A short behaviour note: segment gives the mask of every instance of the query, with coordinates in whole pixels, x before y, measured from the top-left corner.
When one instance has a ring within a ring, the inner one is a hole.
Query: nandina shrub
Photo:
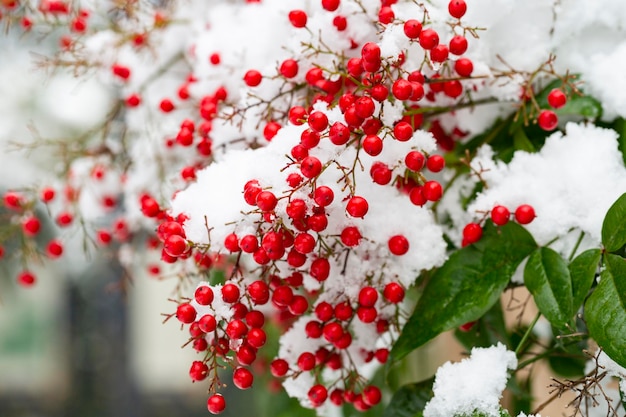
[[[4,194],[3,255],[27,263],[64,258],[63,241],[80,229],[94,246],[116,248],[129,269],[135,262],[129,251],[145,251],[152,260],[145,266],[153,276],[166,272],[192,282],[169,313],[190,333],[189,348],[198,352],[188,371],[191,381],[207,385],[207,410],[216,415],[229,407],[222,388],[232,380],[237,389],[255,388],[257,370],[278,379],[288,394],[324,416],[348,409],[394,416],[472,416],[525,415],[536,410],[518,401],[503,409],[499,401],[506,386],[518,396],[531,395],[521,371],[545,359],[557,373],[567,369],[576,379],[554,378],[552,399],[572,389],[577,395],[564,412],[573,415],[623,415],[624,383],[613,389],[609,380],[626,376],[625,244],[626,232],[625,106],[619,86],[624,84],[624,30],[618,21],[607,21],[601,11],[624,14],[619,1],[607,1],[595,10],[582,0],[541,4],[453,0],[428,3],[371,0],[171,2],[162,10],[147,2],[88,10],[76,4],[2,2],[0,8],[7,22],[20,22],[22,32],[52,32],[60,38],[59,50],[41,64],[94,73],[117,93],[117,99],[99,127],[77,137],[77,152],[59,143],[65,166],[53,185],[12,189]],[[393,365],[443,332],[452,330],[471,358],[442,366],[432,378],[394,389],[374,383],[374,372],[396,372]],[[532,322],[505,327],[503,310],[522,312],[532,304],[518,299],[525,289],[539,311]],[[49,216],[58,224],[58,237],[44,245],[37,239],[42,217]],[[15,278],[24,287],[36,284],[35,274],[23,269]]]

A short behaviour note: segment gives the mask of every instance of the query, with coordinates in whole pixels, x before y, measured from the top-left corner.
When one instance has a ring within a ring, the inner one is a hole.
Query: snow
[[[433,387],[434,396],[426,405],[423,413],[424,417],[448,417],[456,415],[470,415],[476,411],[483,413],[490,417],[499,417],[500,400],[508,378],[508,371],[516,368],[517,360],[514,352],[508,350],[499,342],[498,345],[485,348],[473,348],[470,357],[456,363],[447,362],[437,370]]]

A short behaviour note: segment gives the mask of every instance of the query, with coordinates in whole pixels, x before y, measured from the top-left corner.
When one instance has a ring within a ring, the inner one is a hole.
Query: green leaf
[[[554,112],[559,116],[572,115],[580,115],[587,119],[599,119],[602,114],[602,107],[600,102],[592,97],[587,95],[580,96],[578,95],[573,95],[568,98],[567,104]]]
[[[600,282],[588,299],[585,305],[585,317],[590,335],[606,353],[610,357],[621,366],[626,368],[626,260],[618,255],[606,254],[605,259],[606,269],[600,274]]]
[[[604,219],[602,227],[602,242],[605,248],[609,252],[614,252],[616,251],[626,244],[626,192],[617,199],[609,209]]]
[[[515,131],[513,135],[513,142],[515,150],[522,150],[530,153],[537,152],[535,147],[526,134],[523,128],[520,125]]]
[[[435,272],[427,283],[414,311],[390,353],[397,360],[405,356],[410,352],[445,331],[481,317],[495,304],[521,261],[537,247],[533,237],[521,226],[512,222],[499,228],[488,222],[480,241],[454,252],[445,264]]]
[[[389,404],[381,417],[422,417],[423,410],[426,404],[433,396],[433,392],[432,388],[434,381],[434,375],[433,377],[423,381],[402,386],[399,390],[395,392]]]
[[[542,247],[533,252],[530,256],[524,270],[524,283],[532,295],[539,310],[555,327],[563,327],[574,316],[572,285],[569,271],[565,260],[555,251],[546,247]]]
[[[615,122],[611,127],[619,134],[618,141],[618,148],[622,154],[622,158],[625,165],[626,165],[626,120],[622,118],[618,118]]]
[[[576,312],[582,304],[592,285],[596,274],[597,268],[601,258],[601,249],[590,249],[582,253],[572,260],[568,268],[570,272],[572,287],[574,312]]]
[[[509,347],[512,345],[507,331],[501,304],[497,301],[490,310],[482,316],[474,326],[468,331],[463,331],[457,328],[455,331],[455,338],[469,351],[474,347],[487,347],[495,345],[500,342]]]

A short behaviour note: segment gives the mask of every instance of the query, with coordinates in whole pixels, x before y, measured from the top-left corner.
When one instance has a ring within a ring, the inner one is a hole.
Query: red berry
[[[368,211],[369,207],[367,200],[365,198],[358,196],[353,196],[348,202],[346,207],[346,211],[350,216],[359,218],[363,218]]]
[[[321,337],[323,332],[323,328],[322,324],[318,321],[314,320],[308,321],[305,327],[305,332],[307,336],[308,337],[314,339],[320,338]]]
[[[407,253],[409,249],[409,243],[407,239],[402,235],[395,235],[390,238],[388,242],[388,246],[391,253],[395,255],[399,256],[403,255]]]
[[[506,224],[510,218],[510,211],[504,206],[499,205],[492,208],[491,213],[491,218],[494,224],[501,226]]]
[[[369,97],[365,96],[361,96],[356,100],[355,104],[355,108],[356,114],[360,117],[364,119],[371,117],[374,113],[375,109],[375,105],[373,100]]]
[[[23,233],[27,236],[31,237],[36,235],[39,231],[41,227],[41,224],[38,218],[34,216],[28,217],[22,221],[22,227]]]
[[[348,127],[344,124],[340,122],[336,122],[330,127],[329,134],[329,138],[332,143],[336,145],[344,145],[349,141],[350,137],[350,131]]]
[[[567,97],[563,91],[555,88],[555,89],[551,90],[547,98],[549,104],[552,108],[557,109],[561,108],[565,105],[567,101]]]
[[[297,366],[303,371],[308,371],[314,368],[316,363],[315,357],[313,353],[309,352],[304,352],[298,357],[297,362]]]
[[[247,389],[251,387],[253,383],[253,375],[248,369],[241,367],[237,367],[233,373],[233,382],[236,387],[243,390]]]
[[[527,204],[523,204],[518,207],[515,211],[515,218],[518,223],[523,224],[527,224],[533,221],[534,218],[536,217],[535,212],[533,207]]]
[[[52,187],[47,187],[41,190],[41,198],[43,202],[47,203],[53,200],[55,196],[55,191]]]
[[[357,309],[357,318],[364,323],[371,323],[375,321],[377,317],[378,312],[377,311],[374,307],[369,307],[359,306]]]
[[[300,168],[303,176],[307,178],[312,178],[317,177],[321,173],[322,169],[322,165],[321,161],[317,158],[312,156],[307,156],[302,160]]]
[[[208,411],[212,414],[219,414],[224,411],[226,407],[226,403],[224,397],[220,394],[214,394],[208,398],[207,403],[207,407]]]
[[[194,297],[198,304],[206,306],[212,303],[214,298],[214,294],[212,288],[207,285],[202,285],[195,290]]]
[[[462,55],[467,51],[468,45],[467,39],[461,35],[456,35],[449,41],[449,50],[451,54],[458,55]]]
[[[269,122],[265,127],[263,131],[264,138],[268,141],[270,141],[275,137],[277,133],[281,128],[282,127],[279,123],[275,122]]]
[[[458,19],[465,15],[467,8],[466,2],[463,0],[451,0],[448,5],[448,10],[451,16]]]
[[[449,54],[448,48],[447,46],[443,44],[439,44],[434,47],[430,50],[430,57],[431,61],[441,63],[445,61],[448,57],[448,52]]]
[[[340,0],[322,0],[322,6],[325,10],[330,11],[336,11],[340,4]]]
[[[363,149],[367,154],[371,156],[375,156],[379,155],[382,151],[383,147],[383,142],[381,138],[377,135],[367,135],[363,138],[362,145]]]
[[[270,370],[273,376],[277,377],[281,377],[285,375],[288,371],[289,370],[289,366],[287,362],[283,359],[275,359],[271,362],[270,366]]]
[[[379,11],[379,16],[378,14],[379,22],[382,24],[387,24],[392,23],[395,18],[395,14],[390,6],[383,6]]]
[[[428,201],[424,195],[423,188],[422,186],[416,186],[412,188],[411,189],[409,193],[409,198],[411,202],[415,205],[420,206],[422,206]]]
[[[404,142],[410,140],[413,135],[414,131],[412,126],[408,122],[402,121],[397,123],[394,127],[393,132],[395,138],[400,141]]]
[[[200,361],[193,361],[189,373],[190,376],[193,381],[200,381],[206,379],[209,370],[207,365]]]
[[[386,285],[383,291],[384,298],[390,302],[395,304],[399,303],[403,300],[405,295],[405,291],[403,287],[399,284],[395,282],[391,282]]]
[[[404,79],[398,79],[393,83],[392,88],[392,95],[399,100],[406,100],[410,98],[413,92],[412,83]]]
[[[251,69],[246,72],[243,79],[244,79],[245,84],[250,87],[254,87],[259,85],[261,83],[262,79],[262,75],[259,71]]]
[[[391,181],[392,177],[392,170],[385,164],[381,162],[377,161],[372,164],[370,171],[370,175],[375,183],[382,185],[386,185]]]
[[[314,407],[318,407],[322,405],[326,400],[328,396],[327,390],[322,384],[317,384],[310,388],[308,392],[308,397]]]
[[[373,307],[378,299],[378,292],[375,288],[367,286],[361,289],[359,293],[358,299],[361,306],[368,307]]]
[[[307,22],[307,13],[302,10],[293,10],[288,13],[289,20],[294,27],[299,28],[305,27]]]
[[[346,29],[347,27],[347,19],[344,17],[339,15],[334,17],[333,21],[333,25],[335,26],[338,31],[342,31]]]
[[[442,197],[443,191],[441,186],[438,181],[431,180],[433,181],[427,181],[424,185],[422,190],[425,198],[429,201],[437,201]]]
[[[433,48],[439,44],[439,37],[436,31],[432,29],[425,29],[419,33],[419,40],[420,46],[425,49],[429,50]]]
[[[331,204],[334,198],[334,193],[330,187],[326,186],[320,186],[315,189],[314,194],[314,201],[321,207],[325,207]]]
[[[416,172],[420,171],[423,167],[425,163],[426,159],[423,154],[419,151],[414,150],[409,152],[405,157],[405,163],[408,169],[412,171]]]
[[[186,252],[188,248],[186,239],[178,235],[170,235],[165,239],[163,250],[169,255],[175,257],[181,256]]]
[[[240,292],[239,288],[234,284],[230,283],[226,283],[221,289],[221,293],[223,301],[227,303],[234,303],[238,301],[240,297]]]
[[[281,75],[282,75],[286,78],[292,78],[296,76],[298,72],[299,69],[297,61],[293,59],[287,59],[281,63],[279,70]]]
[[[276,207],[277,203],[277,198],[272,192],[268,191],[262,191],[257,195],[256,202],[257,206],[264,212],[270,212]]]
[[[304,122],[306,118],[306,110],[301,106],[293,106],[289,111],[289,113],[288,118],[291,123],[295,125],[302,125]]]
[[[168,99],[164,99],[160,102],[159,107],[164,113],[168,113],[174,110],[175,107],[172,101]]]
[[[234,319],[228,323],[225,330],[226,335],[231,339],[241,339],[247,334],[248,330],[247,326],[242,320],[238,319]]]
[[[198,322],[198,326],[201,331],[205,333],[209,333],[214,331],[216,329],[217,325],[217,324],[216,320],[214,316],[210,314],[205,314],[207,315],[202,316]]]
[[[375,43],[371,42],[366,42],[362,48],[361,53],[362,59],[366,61],[373,62],[380,61],[381,55],[381,51],[379,46]]]
[[[330,273],[330,264],[327,258],[317,258],[311,263],[310,270],[310,275],[318,281],[322,282],[326,280]]]
[[[327,322],[328,321],[333,317],[334,311],[333,307],[327,302],[322,301],[315,308],[315,313],[318,319],[323,322]]]
[[[328,126],[328,120],[327,116],[323,113],[319,111],[313,111],[309,116],[308,121],[309,125],[313,130],[317,132],[321,132],[325,130]]]
[[[183,323],[188,324],[192,323],[195,321],[197,313],[194,307],[188,303],[182,303],[177,307],[176,314],[177,319]]]
[[[445,162],[444,158],[440,155],[431,155],[426,162],[427,169],[434,173],[440,172],[445,166]]]
[[[546,131],[551,131],[557,128],[558,122],[558,116],[553,111],[549,110],[542,110],[537,117],[537,121],[540,128]]]
[[[247,291],[254,304],[261,305],[265,304],[269,301],[270,295],[269,287],[265,281],[258,280],[253,282],[248,286]]]
[[[422,24],[418,21],[414,19],[410,19],[405,22],[403,27],[405,35],[409,38],[411,39],[415,39],[419,37],[421,32],[422,32]]]
[[[380,402],[382,398],[382,394],[379,388],[375,386],[366,386],[363,391],[363,400],[367,405],[372,406],[376,405]]]
[[[473,64],[471,60],[466,58],[459,58],[455,63],[455,67],[454,65],[455,70],[459,76],[464,77],[469,77],[473,71]]]
[[[480,240],[483,232],[482,228],[479,224],[475,223],[468,223],[464,228],[462,233],[464,246],[467,245],[472,244]]]
[[[25,287],[29,287],[33,285],[36,281],[36,278],[34,274],[29,271],[23,271],[18,274],[17,279],[18,284]]]
[[[48,243],[46,250],[47,256],[53,259],[55,259],[61,256],[63,252],[63,246],[61,242],[57,240],[53,240]]]
[[[353,247],[358,245],[362,237],[362,236],[357,227],[353,226],[348,226],[342,230],[340,237],[343,244],[349,247]]]
[[[344,332],[342,325],[337,322],[330,322],[325,325],[323,329],[323,333],[324,337],[327,341],[332,343],[338,341],[343,336]]]

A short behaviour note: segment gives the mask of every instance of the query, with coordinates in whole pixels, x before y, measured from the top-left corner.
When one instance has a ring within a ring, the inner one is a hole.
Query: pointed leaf
[[[574,316],[572,286],[569,271],[565,260],[555,251],[546,247],[542,247],[533,252],[530,256],[524,270],[524,281],[526,286],[531,293],[540,312],[556,327],[563,327]]]
[[[568,268],[569,269],[572,283],[573,303],[574,312],[579,310],[593,283],[601,256],[601,249],[590,249],[580,254],[572,260]]]
[[[426,380],[416,383],[409,384],[402,386],[399,390],[395,392],[387,408],[384,410],[383,417],[421,417],[424,408],[426,404],[433,396],[433,392],[432,388],[434,381],[434,376]]]
[[[605,259],[606,269],[600,274],[600,282],[586,302],[584,313],[590,335],[606,353],[609,357],[623,367],[626,367],[626,260],[618,255],[606,254]]]
[[[602,243],[608,252],[612,252],[616,251],[626,244],[626,192],[617,199],[609,209],[604,219],[602,227]]]
[[[400,359],[411,351],[427,342],[442,332],[479,318],[489,310],[498,299],[521,261],[537,247],[533,237],[521,226],[512,222],[498,229],[490,221],[485,228],[481,240],[452,254],[448,260],[429,280],[413,313],[391,351],[391,355],[396,359]]]

